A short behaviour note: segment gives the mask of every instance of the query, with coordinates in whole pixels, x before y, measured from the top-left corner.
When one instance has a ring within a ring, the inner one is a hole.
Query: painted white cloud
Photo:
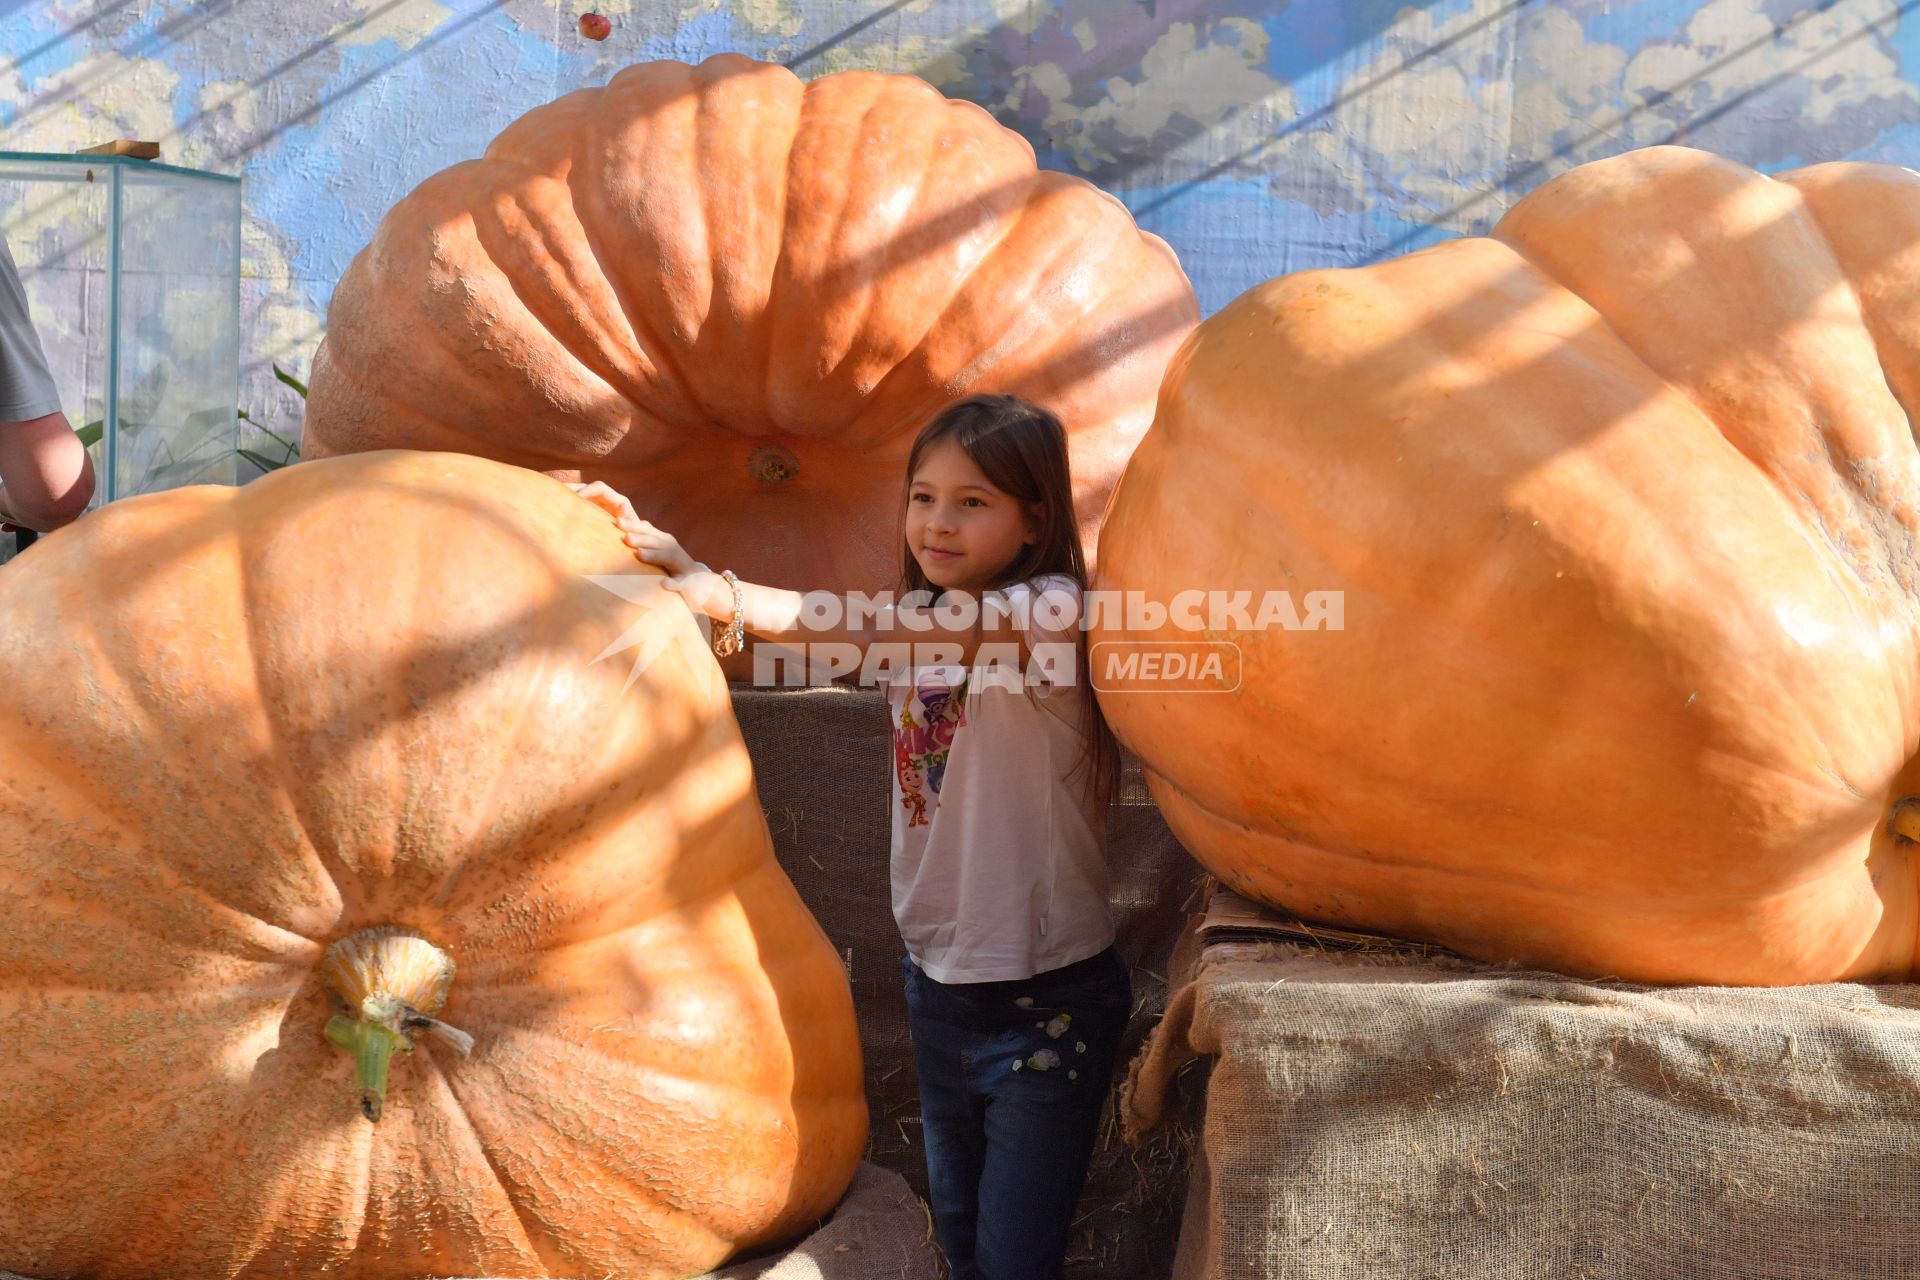
[[[181,76],[164,62],[106,48],[57,73],[27,83],[16,70],[0,78],[0,91],[16,113],[7,135],[10,148],[65,154],[97,142],[124,137],[157,140],[167,162],[228,172],[241,143],[270,129],[278,118],[307,104],[239,77],[204,84],[180,119],[174,117]],[[254,412],[274,405],[280,427],[299,425],[298,400],[271,378],[271,363],[304,372],[319,338],[324,317],[307,300],[312,291],[292,274],[285,233],[248,211],[242,227],[242,406]],[[0,213],[0,226],[22,261],[50,256],[69,262],[81,261],[69,251],[76,245],[104,243],[104,211],[36,188]],[[83,314],[76,293],[57,272],[28,286],[39,293],[38,328],[72,398],[70,413],[97,414],[100,405],[79,402],[82,370],[96,364],[105,335],[88,330],[105,319]],[[172,302],[190,313],[197,304],[183,293]],[[274,50],[261,49],[258,58],[273,58]],[[201,35],[218,41],[219,31]]]
[[[164,139],[173,132],[172,96],[180,81],[179,75],[160,61],[109,51],[89,56],[55,74],[34,82],[30,88],[16,80],[21,98],[15,100],[16,114],[6,133],[8,149],[63,152],[118,138]]]
[[[411,49],[436,31],[453,14],[449,6],[430,0],[402,0],[397,5],[390,0],[351,0],[346,5],[335,7],[340,20],[334,28],[321,37],[345,45],[366,45],[390,40],[403,49]]]
[[[1476,188],[1497,180],[1508,155],[1508,124],[1512,116],[1512,83],[1506,78],[1478,79],[1453,61],[1436,60],[1397,70],[1389,109],[1348,113],[1335,127],[1364,157],[1377,188],[1393,191],[1399,200],[1427,210],[1445,208],[1464,186]]]
[[[1694,15],[1673,42],[1645,47],[1634,55],[1622,75],[1626,99],[1635,109],[1628,133],[1638,145],[1671,139],[1761,165],[1796,157],[1810,162],[1841,157],[1868,144],[1888,127],[1920,119],[1920,89],[1902,78],[1889,44],[1900,19],[1896,0],[1839,0],[1829,9],[1785,13],[1776,24],[1763,0],[1712,0]]]
[[[1204,27],[1189,22],[1174,22],[1147,48],[1135,76],[1111,75],[1098,85],[1076,85],[1058,64],[1046,63],[1016,70],[1004,108],[1038,97],[1045,106],[1037,125],[1046,138],[1096,181],[1116,170],[1153,172],[1139,181],[1176,181],[1245,154],[1256,168],[1271,158],[1251,159],[1295,113],[1289,87],[1262,71],[1268,55],[1268,33],[1251,19],[1227,17]]]
[[[1053,14],[1054,5],[1040,0],[989,0],[995,21],[1020,35],[1029,36],[1038,29],[1042,22]]]
[[[797,35],[805,25],[805,15],[798,0],[508,0],[501,9],[504,16],[523,29],[545,37],[557,37],[563,49],[578,48],[577,17],[595,12],[614,21],[614,33],[603,47],[621,66],[631,59],[631,46],[649,38],[672,34],[678,28],[702,16],[725,11],[737,33],[782,39]],[[909,12],[924,8],[927,0],[906,7]]]
[[[1326,166],[1348,184],[1341,194],[1354,208],[1385,207],[1408,219],[1473,229],[1500,211],[1499,207],[1460,214],[1449,212],[1471,194],[1497,188],[1508,164],[1511,126],[1515,112],[1515,65],[1522,14],[1510,0],[1478,0],[1467,9],[1439,20],[1428,10],[1408,7],[1375,40],[1375,54],[1339,84],[1330,118],[1328,150],[1336,156]],[[1274,186],[1284,194],[1287,175],[1277,174]]]
[[[1596,142],[1610,136],[1609,121],[1620,112],[1619,89],[1628,54],[1623,48],[1603,41],[1589,41],[1575,16],[1561,10],[1547,9],[1530,15],[1520,28],[1517,49],[1519,65],[1547,69],[1549,74],[1526,74],[1516,82],[1511,149],[1516,158],[1549,163],[1555,149],[1589,138]]]
[[[274,107],[260,88],[245,79],[225,79],[204,84],[197,95],[196,110],[191,126],[182,136],[183,162],[195,167],[223,170],[231,167],[223,159],[245,145],[247,140],[263,135],[271,128]]]
[[[827,49],[807,69],[806,79],[851,70],[862,70],[895,73],[908,69],[938,87],[965,73],[966,40],[941,40],[910,33],[888,44],[850,42]]]
[[[732,11],[736,22],[761,35],[784,39],[791,38],[799,33],[804,23],[804,16],[799,5],[791,0],[733,0]]]
[[[124,138],[155,140],[167,138],[171,125],[168,102],[180,78],[160,62],[108,53],[85,59],[29,87],[15,74],[4,86],[16,115],[7,130],[7,149],[67,154],[94,144]],[[104,244],[105,216],[103,200],[89,198],[89,189],[39,185],[0,209],[0,228],[18,258],[45,254],[74,264],[82,260],[83,247]]]
[[[1834,158],[1865,146],[1889,126],[1920,118],[1920,90],[1901,78],[1888,41],[1896,25],[1895,0],[1840,0],[1829,10],[1768,15],[1769,0],[1709,0],[1673,38],[1632,50],[1588,39],[1575,15],[1563,8],[1534,5],[1515,13],[1511,0],[1477,0],[1469,9],[1437,22],[1428,11],[1409,9],[1379,38],[1379,53],[1344,82],[1333,132],[1351,159],[1330,167],[1355,179],[1352,199],[1408,218],[1471,233],[1485,230],[1512,202],[1555,173],[1596,158],[1666,141],[1698,146],[1753,164]]]

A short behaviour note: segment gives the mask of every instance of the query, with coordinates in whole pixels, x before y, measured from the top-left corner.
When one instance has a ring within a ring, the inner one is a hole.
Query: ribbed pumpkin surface
[[[117,502],[43,542],[0,574],[0,1132],[0,1268],[45,1277],[552,1275],[684,1276],[706,1270],[740,1245],[795,1233],[834,1204],[859,1159],[866,1121],[852,1003],[839,960],[776,863],[723,681],[684,605],[661,592],[631,604],[587,577],[641,574],[606,516],[546,477],[453,454],[380,453],[297,466],[238,489],[196,488]],[[372,1125],[357,1107],[352,1058],[324,1038],[338,1002],[319,973],[329,944],[384,924],[418,933],[456,966],[441,1019],[475,1038],[465,1059],[427,1035],[393,1061],[384,1115]],[[658,653],[627,690],[632,651],[593,660],[632,625]]]
[[[390,211],[335,291],[311,386],[303,445],[309,458],[391,446],[468,451],[570,478],[604,479],[706,561],[782,587],[875,590],[896,578],[901,475],[914,432],[942,405],[976,392],[1013,392],[1049,405],[1070,429],[1078,514],[1090,535],[1131,449],[1148,424],[1165,362],[1199,317],[1190,286],[1165,242],[1139,231],[1120,202],[1075,177],[1037,170],[1031,146],[975,105],[948,100],[917,77],[856,72],[804,83],[784,68],[726,54],[699,64],[643,63],[524,115],[472,160],[432,176]]]
[[[1915,844],[1894,829],[1900,802],[1920,789],[1920,463],[1910,418],[1920,406],[1920,175],[1883,165],[1822,165],[1773,179],[1695,150],[1656,147],[1576,168],[1529,195],[1485,238],[1465,238],[1365,269],[1294,274],[1255,288],[1203,325],[1171,366],[1159,414],[1117,492],[1101,543],[1102,584],[1168,600],[1185,588],[1344,592],[1344,630],[1233,634],[1245,666],[1235,693],[1123,693],[1102,701],[1118,732],[1146,760],[1168,821],[1202,861],[1242,891],[1312,917],[1436,940],[1474,955],[1640,979],[1765,984],[1910,975],[1916,943]]]

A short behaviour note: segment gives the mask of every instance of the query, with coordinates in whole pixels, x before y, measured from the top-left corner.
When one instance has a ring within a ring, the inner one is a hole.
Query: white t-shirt
[[[1081,671],[1069,682],[1026,688],[1024,672],[993,680],[958,666],[913,668],[884,683],[892,716],[895,776],[892,821],[891,878],[893,910],[908,951],[927,976],[949,983],[1019,980],[1096,955],[1114,942],[1103,841],[1104,812],[1091,797],[1084,725],[1091,694]],[[1003,592],[1017,621],[1033,600],[1031,586],[1019,583]],[[1079,590],[1069,577],[1052,576],[1037,582],[1045,596]]]
[[[0,238],[0,423],[30,420],[61,411],[61,404],[37,332],[33,326],[24,289],[5,241]]]

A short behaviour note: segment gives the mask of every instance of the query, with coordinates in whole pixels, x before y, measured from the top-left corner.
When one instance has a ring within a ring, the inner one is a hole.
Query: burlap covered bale
[[[868,1158],[903,1175],[918,1193],[926,1192],[917,1089],[900,969],[903,948],[891,911],[888,871],[893,761],[886,701],[876,690],[841,687],[765,690],[735,685],[733,704],[750,752],[780,861],[848,965],[859,1022],[873,1126]],[[1142,1145],[1131,1148],[1120,1136],[1116,1110],[1104,1126],[1070,1245],[1067,1274],[1075,1280],[1114,1280],[1165,1275],[1171,1260],[1198,1106],[1196,1102]],[[1136,1012],[1122,1053],[1132,1055],[1164,1007],[1168,958],[1189,914],[1199,908],[1202,875],[1152,806],[1135,761],[1128,761],[1121,790],[1107,816],[1107,846],[1120,949],[1133,968]]]
[[[1883,1278],[1920,1276],[1920,987],[1842,984],[1788,989],[1655,988],[1502,970],[1447,959],[1240,942],[1206,948],[1128,1079],[1128,1131],[1143,1132],[1161,1115],[1173,1075],[1196,1054],[1210,1062],[1203,1132],[1174,1272],[1177,1277],[1440,1278],[1468,1280]]]

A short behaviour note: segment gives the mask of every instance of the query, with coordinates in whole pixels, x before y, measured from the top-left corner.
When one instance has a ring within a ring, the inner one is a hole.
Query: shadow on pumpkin
[[[905,345],[866,316],[833,365],[820,361],[805,380],[806,409],[798,416],[775,403],[783,393],[770,388],[748,412],[703,401],[701,384],[754,372],[754,386],[789,380],[816,350],[803,343],[769,372],[782,338],[811,337],[809,307],[846,306],[865,295],[869,312],[885,312],[891,290],[926,287],[905,277],[921,263],[1009,217],[1016,221],[1096,190],[1078,179],[1034,169],[996,185],[930,193],[894,179],[919,205],[867,249],[836,253],[818,274],[801,278],[779,254],[769,259],[765,297],[750,315],[713,306],[695,333],[664,341],[660,331],[675,318],[658,311],[655,281],[684,275],[686,267],[655,246],[600,236],[591,196],[579,188],[605,179],[593,155],[581,155],[567,173],[580,234],[631,333],[625,334],[664,390],[636,384],[626,372],[629,352],[602,351],[606,336],[583,325],[577,303],[527,272],[503,268],[515,235],[492,206],[450,193],[475,223],[475,236],[495,257],[485,268],[499,273],[527,315],[607,394],[581,396],[578,411],[548,405],[556,431],[571,425],[582,464],[597,447],[607,465],[618,465],[621,445],[656,448],[646,429],[663,423],[691,433],[711,428],[812,440],[834,422],[834,437],[860,447],[926,418],[959,395],[999,388],[1068,404],[1085,383],[1108,373],[1113,363],[1190,329],[1199,317],[1190,290],[1156,287],[1144,297],[1132,272],[1108,271],[1100,287],[1083,289],[1065,277],[1083,275],[1096,261],[1067,248],[1092,219],[1062,217],[1057,262],[1020,287],[1033,289],[1032,307],[1061,316],[1039,336],[1055,346],[1037,351],[1015,340],[1024,329],[1016,317],[997,327],[969,317],[983,348],[959,376],[928,371],[929,349],[961,324],[938,315],[929,330]],[[413,354],[416,360],[436,359],[449,386],[463,370],[470,380],[472,355],[458,334],[434,332],[447,349]],[[428,177],[421,185],[476,181],[466,166],[489,166],[491,180],[502,183],[517,159],[485,157]],[[699,67],[716,83],[764,74],[764,64],[741,60]],[[1131,217],[1113,200],[1115,218],[1098,230],[1122,242],[1135,235]],[[954,310],[965,311],[974,262],[948,282]],[[695,94],[692,80],[653,105],[659,113]],[[539,460],[488,440],[492,454],[526,466]],[[444,220],[430,226],[431,238],[457,240],[460,228]],[[625,439],[608,446],[588,444],[624,421]],[[864,383],[878,352],[892,357],[875,382]],[[787,184],[785,173],[758,175],[763,185]],[[434,425],[449,433],[462,430],[451,415]],[[903,101],[918,103],[920,95],[896,88]],[[1112,199],[1094,195],[1094,208]]]
[[[1235,867],[1293,911],[1480,953],[1500,931],[1473,931],[1505,903],[1510,937],[1553,937],[1561,955],[1615,956],[1644,929],[1641,962],[1679,963],[1693,906],[1737,937],[1737,904],[1795,892],[1827,868],[1854,874],[1870,908],[1831,930],[1808,918],[1801,935],[1872,966],[1896,956],[1914,913],[1907,862],[1880,828],[1917,773],[1898,678],[1912,642],[1920,473],[1912,427],[1920,386],[1898,290],[1861,301],[1868,270],[1913,253],[1920,217],[1844,219],[1837,210],[1871,207],[1868,187],[1831,204],[1696,152],[1603,162],[1645,166],[1617,184],[1592,174],[1535,192],[1486,240],[1452,241],[1364,271],[1301,273],[1219,313],[1175,361],[1158,426],[1133,459],[1162,505],[1204,500],[1257,526],[1267,581],[1207,581],[1209,567],[1256,565],[1217,530],[1208,563],[1140,552],[1162,587],[1342,589],[1347,631],[1247,639],[1247,676],[1276,744],[1243,776],[1173,745],[1206,739],[1201,702],[1171,707],[1127,744],[1168,771],[1194,810],[1261,827]],[[1843,735],[1765,734],[1751,707],[1790,707],[1817,723],[1838,683],[1863,711]],[[1767,612],[1805,584],[1809,609],[1876,658],[1844,661]],[[1208,429],[1183,442],[1168,404],[1219,393]],[[1179,526],[1131,512],[1135,551]],[[1787,805],[1767,771],[1808,782]],[[1266,418],[1237,435],[1226,405]],[[1920,199],[1889,181],[1886,201]],[[1184,831],[1199,850],[1212,827]],[[1531,917],[1513,903],[1554,903]]]
[[[323,466],[303,487],[281,485],[274,527],[321,535],[356,519],[389,534],[386,562],[348,555],[277,567],[285,600],[300,601],[296,623],[257,600],[247,647],[229,628],[248,600],[205,611],[197,635],[168,635],[150,611],[169,593],[185,607],[222,591],[195,587],[232,544],[233,505],[269,491],[214,496],[187,518],[141,523],[154,508],[179,510],[179,496],[121,503],[46,541],[47,559],[0,576],[0,608],[17,636],[25,574],[76,585],[71,617],[95,621],[7,648],[0,665],[15,668],[60,642],[74,657],[7,710],[7,748],[31,740],[40,775],[72,779],[73,793],[140,847],[128,857],[176,864],[181,891],[207,903],[196,933],[125,932],[119,921],[95,921],[94,940],[173,952],[181,991],[230,987],[236,967],[261,975],[269,998],[298,981],[274,1046],[247,1060],[262,1023],[219,1049],[150,1021],[154,1051],[188,1072],[159,1071],[144,1048],[131,1074],[95,1074],[92,1087],[165,1114],[186,1087],[196,1099],[174,1139],[219,1149],[249,1195],[287,1195],[288,1152],[274,1141],[321,1142],[357,1115],[344,1057],[319,1038],[328,1010],[312,968],[319,944],[370,923],[410,923],[453,951],[461,972],[443,1018],[480,1036],[472,1062],[442,1065],[433,1046],[396,1065],[396,1116],[409,1116],[408,1098],[454,1098],[493,1145],[497,1175],[536,1192],[514,1144],[566,1142],[616,1158],[663,1080],[779,1098],[787,1065],[764,1029],[782,1024],[798,1050],[830,1008],[816,989],[839,969],[824,943],[807,955],[809,920],[774,862],[730,713],[668,698],[677,663],[709,656],[671,649],[623,696],[624,665],[588,665],[634,610],[578,576],[579,552],[558,560],[537,540],[543,524],[603,518],[557,486],[452,496],[364,480],[346,495],[326,486]],[[491,595],[476,627],[434,628],[432,575],[400,584],[428,613],[354,613],[387,579],[420,569],[401,540],[486,539],[485,531],[558,589],[525,605],[512,598],[512,565],[495,561],[490,582],[461,551],[440,568]],[[109,1154],[123,1184],[184,1148],[128,1149],[124,1109],[109,1107],[69,1121],[59,1162]],[[819,1051],[793,1060],[795,1105],[825,1098],[828,1131],[847,1126],[843,1050]],[[482,1078],[501,1053],[521,1063],[526,1081],[589,1081],[586,1103]],[[521,716],[494,757],[458,742],[516,706]],[[309,885],[303,920],[275,909],[275,862],[306,868],[277,880]],[[252,700],[221,696],[214,673],[232,657],[254,665]],[[34,784],[11,749],[9,824],[18,830]],[[572,1179],[612,1179],[628,1198],[652,1195],[616,1163],[596,1172],[588,1160]],[[571,661],[593,686],[556,702],[550,677]],[[187,1234],[214,1208],[183,1186],[177,1228]],[[316,928],[311,903],[332,880],[339,919]],[[271,539],[254,538],[239,550],[267,556],[255,571],[273,570]],[[631,563],[608,524],[606,567]],[[660,1036],[678,1029],[686,1052],[716,1055],[687,1063]],[[91,871],[113,903],[111,859]],[[532,514],[504,515],[499,502],[531,498]],[[453,1118],[427,1111],[380,1131]],[[391,752],[351,756],[354,745],[382,739]],[[683,1155],[695,1129],[662,1134]],[[131,727],[102,724],[143,701]],[[235,928],[233,921],[278,916],[282,925]],[[419,638],[403,648],[377,650],[394,633]],[[631,700],[653,696],[654,713],[633,714]],[[151,594],[116,602],[130,580]],[[264,744],[255,731],[263,712],[274,730]],[[266,876],[235,876],[242,857]],[[210,1010],[207,1031],[233,1021]]]

